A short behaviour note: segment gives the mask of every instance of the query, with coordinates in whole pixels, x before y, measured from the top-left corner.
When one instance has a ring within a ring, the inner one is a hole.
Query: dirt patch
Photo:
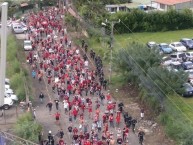
[[[118,102],[124,102],[124,110],[129,113],[132,117],[138,120],[138,122],[136,126],[136,130],[140,128],[142,128],[145,132],[145,145],[174,145],[175,143],[175,142],[167,137],[164,131],[164,127],[159,124],[159,123],[155,121],[156,116],[155,115],[149,107],[144,104],[142,104],[138,97],[139,95],[139,90],[134,86],[130,84],[118,90],[118,92],[114,93],[113,93],[116,100],[118,100]],[[143,120],[140,119],[140,112],[141,108],[144,108],[145,110],[145,116]],[[111,92],[114,92],[115,88],[111,89]]]

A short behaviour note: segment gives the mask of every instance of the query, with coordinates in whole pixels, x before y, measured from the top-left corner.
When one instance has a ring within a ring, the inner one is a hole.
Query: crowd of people
[[[54,145],[54,144],[65,145],[63,144],[70,145],[70,144],[77,145],[112,145],[116,144],[121,145],[126,145],[129,141],[128,137],[130,128],[135,132],[135,125],[138,121],[127,114],[129,113],[124,113],[123,108],[124,104],[115,102],[112,98],[112,96],[108,90],[107,92],[107,81],[104,76],[102,59],[91,49],[88,55],[88,46],[83,39],[82,42],[82,46],[76,46],[72,45],[72,41],[68,35],[66,27],[63,23],[63,19],[62,15],[66,12],[62,10],[53,7],[36,13],[32,13],[27,17],[26,22],[28,29],[27,39],[32,41],[33,50],[27,53],[27,61],[32,69],[31,75],[41,83],[44,80],[46,84],[51,88],[52,92],[58,96],[57,98],[53,98],[45,105],[48,108],[51,115],[53,103],[55,103],[57,112],[55,114],[56,123],[58,123],[62,115],[59,109],[59,103],[62,103],[65,117],[68,117],[68,121],[66,125],[67,126],[68,134],[61,130],[59,132],[59,139],[56,141],[49,130],[47,144]],[[138,134],[141,142],[143,142],[144,131],[140,131]],[[42,92],[39,96],[40,101],[43,105],[45,96]],[[95,65],[96,66],[91,66],[88,56]],[[64,136],[69,136],[70,142],[64,139]]]

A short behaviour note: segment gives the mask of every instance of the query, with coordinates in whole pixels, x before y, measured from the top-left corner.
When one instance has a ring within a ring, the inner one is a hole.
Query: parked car
[[[7,78],[5,78],[5,84],[9,84],[10,82],[11,81]]]
[[[13,94],[14,93],[12,89],[8,88],[10,89],[6,88],[5,89],[5,93],[8,94]]]
[[[173,61],[173,63],[172,61],[168,67],[167,65],[167,69],[170,71],[175,71],[176,72],[182,69],[182,64],[178,61]]]
[[[24,26],[20,24],[15,24],[11,27],[13,28],[13,32],[16,33],[25,33],[27,31],[27,27]]]
[[[7,97],[4,98],[4,102],[3,106],[0,106],[0,108],[7,110],[13,105],[13,100],[11,98]]]
[[[147,42],[147,46],[150,48],[154,48],[157,47],[157,43],[153,41],[149,41],[151,42]]]
[[[167,43],[160,43],[158,46],[160,50],[161,51],[166,54],[172,53],[172,50]]]
[[[193,40],[188,38],[184,38],[179,41],[188,49],[193,49]]]
[[[172,61],[178,61],[182,62],[183,58],[187,58],[186,57],[185,53],[181,52],[177,52],[172,54],[171,53],[170,57]]]
[[[5,97],[7,97],[11,98],[14,102],[17,101],[18,101],[18,99],[17,95],[13,94],[6,94],[5,92]]]
[[[174,42],[170,44],[169,47],[173,49],[175,51],[187,51],[186,47],[180,42]]]
[[[186,70],[193,69],[193,63],[190,61],[186,61],[188,62],[183,62],[182,65],[183,69]]]
[[[183,84],[184,92],[182,95],[184,97],[192,97],[193,95],[193,88],[190,83],[185,83]]]
[[[24,40],[24,50],[28,50],[26,51],[30,50],[33,50],[32,43],[30,40]]]
[[[186,52],[185,55],[186,55],[186,59],[189,61],[193,61],[193,52]]]

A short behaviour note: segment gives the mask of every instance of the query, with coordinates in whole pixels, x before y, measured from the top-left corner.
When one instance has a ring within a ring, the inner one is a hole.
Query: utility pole
[[[109,79],[109,83],[111,83],[112,71],[112,55],[114,44],[114,28],[115,24],[120,23],[120,19],[117,21],[113,21],[109,22],[106,18],[106,23],[109,23],[111,25],[111,29],[110,42],[110,66],[109,73],[110,71]]]
[[[4,104],[4,98],[5,86],[5,82],[6,66],[6,57],[7,41],[7,17],[8,3],[6,2],[4,2],[1,6],[2,11],[1,16],[1,24],[2,22],[1,31],[1,56],[0,60],[1,59],[0,68],[1,72],[0,70],[0,106],[1,108]]]

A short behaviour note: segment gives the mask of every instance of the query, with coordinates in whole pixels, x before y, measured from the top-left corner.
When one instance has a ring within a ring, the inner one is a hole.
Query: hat
[[[51,134],[51,131],[48,132]]]

